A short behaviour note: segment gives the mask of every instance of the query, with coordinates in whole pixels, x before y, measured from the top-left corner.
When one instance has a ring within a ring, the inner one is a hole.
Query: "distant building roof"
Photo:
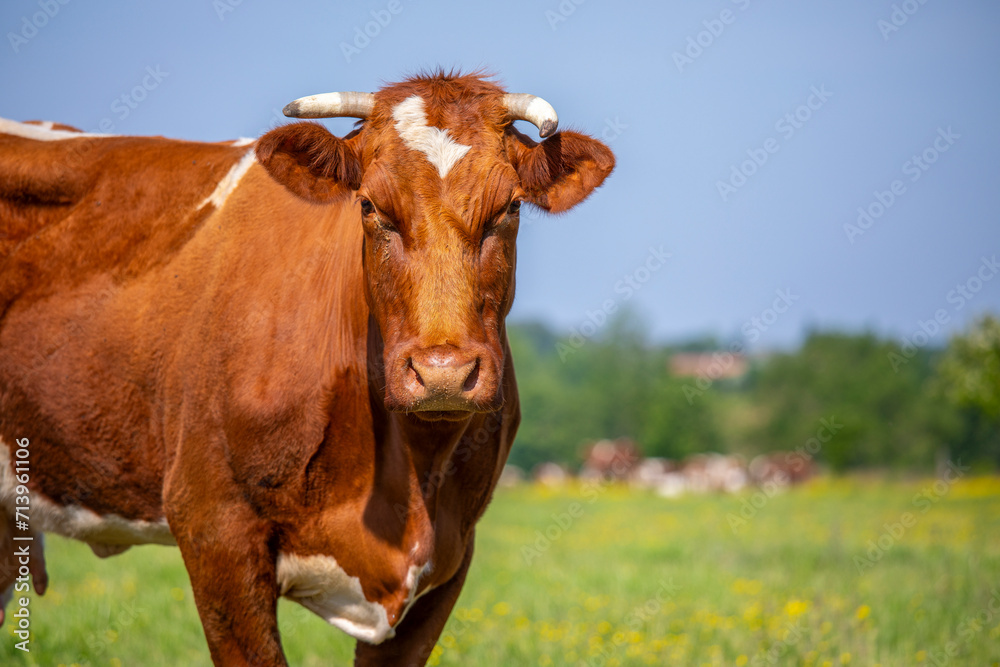
[[[676,353],[669,359],[669,370],[674,376],[689,377],[704,377],[708,379],[728,379],[741,377],[748,371],[749,365],[747,358],[741,354],[721,351],[717,352],[691,353]]]

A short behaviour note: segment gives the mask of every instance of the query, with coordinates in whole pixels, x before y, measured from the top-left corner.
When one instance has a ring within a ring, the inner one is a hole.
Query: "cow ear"
[[[256,155],[259,162],[274,179],[296,195],[316,203],[326,203],[359,188],[363,171],[358,148],[353,138],[345,139],[334,136],[324,127],[315,123],[301,122],[282,126],[263,135],[256,144]]]
[[[520,180],[529,202],[551,213],[566,211],[585,199],[594,189],[600,186],[615,166],[615,158],[610,149],[600,141],[576,132],[559,132],[539,143],[510,127],[507,134],[508,154]]]

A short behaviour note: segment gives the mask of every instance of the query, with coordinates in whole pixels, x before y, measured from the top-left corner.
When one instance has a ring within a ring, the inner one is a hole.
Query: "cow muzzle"
[[[387,407],[417,413],[418,417],[434,419],[458,419],[467,417],[469,413],[494,409],[499,401],[496,365],[485,350],[461,350],[448,344],[414,351],[404,357],[405,361],[399,382],[389,382],[387,388]]]

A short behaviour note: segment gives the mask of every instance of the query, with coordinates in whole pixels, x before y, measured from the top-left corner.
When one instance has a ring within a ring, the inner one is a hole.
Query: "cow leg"
[[[276,616],[278,593],[275,571],[275,557],[269,545],[270,526],[243,504],[213,504],[205,502],[199,504],[200,514],[168,509],[168,520],[175,535],[191,580],[195,600],[214,664],[218,666],[267,667],[287,665],[280,642]],[[184,518],[191,520],[185,525]]]
[[[14,520],[0,507],[0,625],[4,623],[6,606],[14,596],[14,588],[20,575],[21,557],[17,552],[26,545],[29,552],[28,570],[31,576],[34,589],[39,595],[43,595],[47,587],[48,577],[45,564],[43,534],[39,532],[29,532],[34,539],[30,541],[14,541]]]
[[[449,617],[462,589],[472,559],[473,545],[470,540],[463,562],[453,578],[420,597],[408,611],[402,622],[397,625],[395,637],[377,645],[357,642],[355,654],[355,667],[419,667],[425,665]]]
[[[17,560],[14,554],[14,543],[12,539],[12,528],[10,520],[4,509],[0,507],[0,624],[2,624],[5,617],[5,608],[13,597],[15,581],[17,576]]]

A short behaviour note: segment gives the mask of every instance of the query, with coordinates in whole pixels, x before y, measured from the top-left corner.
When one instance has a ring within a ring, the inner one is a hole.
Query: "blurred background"
[[[647,489],[644,501],[604,493],[587,518],[613,532],[627,511],[642,511],[657,536],[633,534],[632,550],[602,555],[639,579],[667,563],[692,577],[703,557],[725,584],[711,620],[696,585],[664,602],[634,630],[623,619],[660,594],[647,582],[628,595],[602,579],[596,586],[629,600],[612,613],[601,592],[566,593],[572,609],[542,609],[501,595],[504,584],[476,591],[434,659],[458,665],[489,643],[485,626],[524,628],[558,647],[574,634],[558,627],[578,606],[591,626],[578,649],[486,648],[485,658],[537,664],[663,664],[665,660],[771,664],[876,663],[986,664],[997,657],[998,617],[982,618],[966,642],[964,619],[989,608],[989,587],[999,581],[1000,490],[994,485],[933,497],[958,504],[909,534],[908,553],[925,571],[899,570],[873,595],[854,560],[904,513],[918,508],[919,480],[992,473],[1000,464],[1000,128],[996,122],[1000,91],[1000,5],[982,0],[845,0],[834,4],[739,0],[652,3],[557,0],[489,4],[372,0],[348,3],[233,0],[86,3],[79,0],[8,0],[0,6],[0,117],[59,121],[85,130],[215,141],[258,135],[284,122],[280,108],[295,97],[334,90],[368,90],[435,67],[491,71],[511,91],[541,95],[558,109],[562,125],[602,138],[618,156],[615,174],[586,203],[561,216],[522,212],[515,307],[508,321],[525,417],[511,458],[511,480],[536,475],[551,483],[576,474],[600,482],[619,477]],[[491,517],[518,536],[496,548],[515,557],[488,570],[497,583],[535,562],[530,548],[571,568],[576,551],[603,541],[583,528],[550,547],[537,549],[555,520],[535,507],[559,517],[580,488],[539,496],[501,495]],[[748,533],[736,529],[761,511],[742,502],[824,472],[837,474],[827,495],[767,496],[773,527],[759,518]],[[804,536],[814,523],[823,526],[802,569],[761,575],[762,562],[798,553],[781,528],[796,526]],[[737,492],[727,504],[663,506],[643,503],[698,490]],[[630,569],[644,547],[698,534],[701,552],[652,550],[647,564]],[[704,638],[731,618],[748,626],[746,639]],[[828,557],[848,571],[824,590],[813,586]],[[807,639],[791,641],[778,620],[809,619]],[[681,658],[653,639],[692,637]],[[875,596],[902,611],[883,624]],[[88,660],[107,663],[112,648],[94,648]],[[950,584],[928,575],[947,560]],[[688,516],[683,532],[660,513]],[[322,121],[340,135],[353,120]],[[904,597],[900,590],[918,580],[928,588]],[[937,557],[945,542],[957,545],[949,560]],[[771,594],[756,612],[746,599]],[[543,591],[570,591],[546,578]]]
[[[707,3],[512,2],[501,6],[433,2],[277,3],[231,0],[133,3],[12,0],[0,8],[6,46],[0,50],[0,116],[20,120],[55,120],[87,130],[215,141],[260,134],[285,121],[279,110],[292,98],[332,90],[370,90],[418,71],[440,67],[491,71],[511,90],[542,95],[558,109],[562,124],[604,139],[616,153],[619,166],[604,187],[582,206],[558,218],[527,210],[520,234],[516,303],[510,319],[527,416],[512,462],[527,469],[546,459],[578,466],[586,441],[629,436],[645,454],[676,458],[707,449],[748,454],[800,445],[832,414],[845,428],[816,458],[837,468],[856,466],[928,466],[947,454],[995,466],[999,462],[996,329],[986,317],[1000,310],[1000,219],[1000,129],[997,124],[1000,7],[986,1],[809,4],[729,0]],[[351,119],[323,121],[335,132],[349,131]]]

